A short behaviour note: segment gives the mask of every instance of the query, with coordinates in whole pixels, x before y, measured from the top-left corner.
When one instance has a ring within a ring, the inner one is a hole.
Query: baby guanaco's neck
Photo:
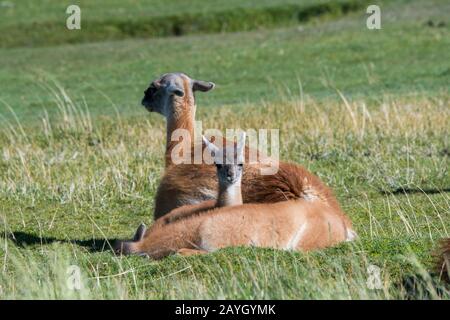
[[[219,180],[219,192],[217,202],[217,207],[240,205],[243,203],[242,198],[241,185],[241,181],[239,181],[233,184],[225,183],[221,183]]]

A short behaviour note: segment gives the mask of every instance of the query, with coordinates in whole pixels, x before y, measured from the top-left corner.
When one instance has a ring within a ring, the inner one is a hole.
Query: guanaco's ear
[[[150,86],[152,86],[156,88],[157,89],[161,88],[161,79],[156,79],[158,80],[154,80],[151,84]]]
[[[136,242],[142,240],[146,231],[146,228],[145,224],[141,223],[137,229],[133,238],[133,241]]]
[[[214,89],[215,85],[213,82],[209,82],[198,80],[192,79],[192,87],[193,91],[199,91],[206,92],[211,90]]]

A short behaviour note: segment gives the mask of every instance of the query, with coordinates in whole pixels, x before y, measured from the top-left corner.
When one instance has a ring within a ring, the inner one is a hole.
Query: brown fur
[[[184,129],[191,133],[191,137],[193,137],[195,116],[196,108],[194,101],[194,97],[191,89],[190,89],[186,79],[184,79],[184,87],[185,93],[182,98],[173,98],[174,110],[176,111],[172,114],[170,119],[167,119],[167,139],[166,146],[165,161],[166,167],[173,165],[171,157],[171,153],[173,148],[178,142],[172,142],[170,138],[171,138],[173,132],[178,129]]]
[[[165,239],[169,241],[168,246],[178,248],[177,241],[194,243],[198,240],[199,234],[194,232],[200,220],[208,216],[211,211],[203,212],[211,206],[213,202],[201,203],[206,200],[213,201],[217,199],[218,187],[216,172],[214,166],[205,164],[193,165],[175,165],[171,159],[171,153],[178,142],[169,141],[175,129],[186,129],[194,138],[194,124],[196,107],[193,91],[198,90],[205,92],[213,88],[214,84],[194,80],[181,73],[165,74],[153,83],[146,92],[142,103],[150,111],[157,111],[167,118],[166,169],[155,198],[155,220],[184,205],[191,206],[178,209],[167,218],[164,223],[155,223],[165,227],[151,229],[153,234],[159,234],[162,239],[155,242],[156,247],[164,243]],[[292,209],[297,208],[284,214],[291,217],[293,211],[301,217],[307,217],[312,220],[311,214],[316,214],[320,222],[325,221],[323,215],[332,212],[333,219],[338,219],[346,229],[351,229],[351,222],[341,210],[337,201],[330,190],[315,176],[300,166],[283,162],[279,162],[279,170],[276,174],[269,176],[260,174],[260,164],[250,164],[246,161],[242,185],[242,196],[244,203],[269,203],[260,207],[253,207],[240,211],[229,211],[238,215],[237,220],[227,215],[227,221],[239,224],[239,219],[248,220],[247,213],[252,220],[259,221],[255,216],[258,212],[265,212],[273,205],[283,207],[287,204],[293,204]],[[274,218],[284,220],[283,215],[266,214],[269,220]],[[314,246],[318,246],[314,233],[310,233],[311,240]],[[180,232],[179,236],[173,236],[167,228],[177,228],[173,232]],[[246,160],[250,149],[246,148]],[[190,224],[188,230],[186,230],[184,224]],[[177,91],[166,91],[169,87]],[[324,237],[321,232],[316,237]],[[226,209],[215,209],[221,212]],[[258,232],[265,232],[257,228]],[[261,222],[260,226],[265,224]]]
[[[159,219],[154,222],[163,225],[174,222],[187,216],[192,215],[199,214],[199,213],[208,211],[220,206],[216,200],[209,200],[201,202],[200,204],[186,205],[176,208],[169,213]]]
[[[336,214],[332,207],[316,201],[312,202],[301,200],[292,200],[277,203],[261,204],[247,204],[236,206],[218,208],[199,214],[192,215],[188,218],[177,220],[169,224],[162,224],[157,221],[145,234],[142,240],[137,241],[132,244],[132,253],[145,254],[154,259],[159,259],[178,252],[187,255],[214,251],[221,248],[232,246],[252,246],[305,251],[323,248],[335,245],[347,239],[347,231],[346,223],[340,214]]]
[[[159,259],[174,253],[189,255],[204,253],[231,246],[253,246],[305,251],[328,247],[352,238],[354,234],[351,228],[351,223],[336,204],[328,204],[326,189],[316,194],[311,192],[308,177],[299,182],[292,177],[284,177],[293,184],[303,184],[307,200],[301,199],[262,204],[242,204],[241,183],[242,172],[240,166],[236,163],[230,167],[216,167],[219,187],[218,201],[210,200],[194,205],[187,205],[174,209],[168,214],[158,219],[151,228],[142,235],[142,225],[138,229],[132,242],[119,242],[118,251],[127,254],[131,253],[144,254],[155,259]],[[238,173],[234,183],[227,174],[234,171]],[[284,186],[280,184],[279,187],[282,191]],[[289,171],[282,174],[288,175]]]
[[[165,224],[171,223],[183,218],[220,207],[239,205],[243,204],[242,198],[241,185],[242,171],[235,171],[239,168],[237,164],[229,165],[231,164],[226,164],[216,171],[216,178],[219,182],[217,200],[207,200],[197,204],[185,205],[174,209],[169,213],[159,219],[156,220],[156,223],[164,225]],[[232,168],[234,172],[239,172],[237,177],[239,182],[234,182],[230,184],[230,181],[225,178],[225,176],[219,177],[221,171],[224,175],[225,171],[228,173]],[[227,147],[223,148],[223,153],[226,154]]]
[[[297,165],[281,162],[279,168],[278,173],[274,175],[260,175],[258,166],[246,165],[242,181],[242,195],[244,203],[270,203],[298,199],[309,199],[314,198],[324,203],[329,205],[349,223],[349,219],[342,211],[331,190],[322,183],[319,178]],[[209,190],[211,195],[216,194],[218,186],[214,165],[183,165],[171,165],[166,171],[157,191],[155,207],[155,220],[173,209],[189,203],[193,200],[198,201],[210,199],[204,190]],[[191,187],[194,183],[195,188]]]
[[[166,161],[166,169],[156,194],[154,216],[155,220],[165,215],[174,209],[187,204],[195,204],[203,201],[216,199],[218,186],[214,165],[198,164],[173,164],[171,160],[171,151],[178,142],[170,142],[170,138],[174,130],[182,128],[187,130],[194,138],[194,124],[196,107],[192,90],[189,84],[189,80],[186,76],[182,75],[185,93],[183,97],[173,97],[172,104],[173,113],[167,120],[167,144],[165,157]],[[299,165],[280,162],[278,172],[273,175],[260,175],[259,165],[247,165],[242,183],[242,195],[244,203],[270,203],[289,200],[317,198],[324,203],[331,206],[345,217],[330,189],[323,184],[320,179]],[[246,158],[248,159],[248,148],[246,148]]]

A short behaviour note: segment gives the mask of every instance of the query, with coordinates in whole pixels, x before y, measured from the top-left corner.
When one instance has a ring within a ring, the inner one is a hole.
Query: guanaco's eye
[[[239,163],[238,165],[239,167],[243,167],[243,163]]]

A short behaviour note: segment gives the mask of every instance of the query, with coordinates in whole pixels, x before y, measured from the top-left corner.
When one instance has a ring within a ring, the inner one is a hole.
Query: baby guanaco
[[[280,249],[305,251],[332,246],[344,241],[352,241],[357,234],[352,230],[351,222],[324,202],[318,200],[307,201],[303,199],[299,199],[273,203],[242,204],[241,180],[244,167],[242,163],[244,148],[237,146],[237,156],[230,164],[229,151],[225,150],[227,163],[219,163],[224,154],[212,143],[205,141],[209,150],[215,154],[214,159],[216,165],[220,191],[215,208],[204,211],[199,210],[194,214],[186,218],[174,219],[169,223],[161,222],[165,217],[159,219],[147,230],[142,224],[138,229],[132,241],[119,242],[115,249],[120,253],[146,255],[154,259],[159,259],[175,253],[187,255],[211,252],[221,248],[233,246],[245,246],[268,247]],[[174,214],[173,210],[168,216]]]

